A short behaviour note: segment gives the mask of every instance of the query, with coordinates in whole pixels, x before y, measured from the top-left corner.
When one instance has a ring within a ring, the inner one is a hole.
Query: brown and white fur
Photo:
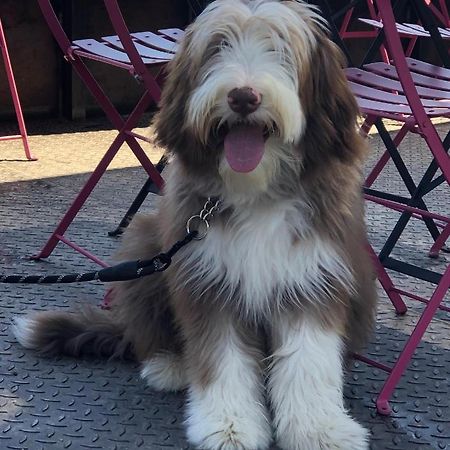
[[[55,311],[20,317],[15,321],[15,334],[21,344],[46,354],[63,353],[73,355],[88,353],[115,355],[130,351],[142,364],[142,376],[152,388],[174,390],[187,388],[187,435],[190,442],[202,449],[266,449],[274,436],[282,450],[368,450],[368,432],[347,413],[343,401],[344,356],[363,344],[371,328],[376,297],[373,272],[365,248],[366,237],[361,190],[361,168],[366,149],[356,127],[358,109],[345,80],[342,55],[328,37],[326,27],[317,10],[300,1],[219,0],[211,4],[188,29],[174,60],[170,63],[159,112],[154,123],[159,141],[172,155],[165,191],[155,215],[135,218],[124,237],[120,260],[150,258],[184,236],[187,219],[200,211],[208,195],[222,199],[221,211],[214,217],[207,237],[182,249],[167,272],[135,281],[115,283],[112,311],[90,308],[76,314]],[[266,126],[264,157],[254,170],[244,173],[233,170],[224,154],[224,136],[238,123]],[[258,93],[258,108],[243,115],[230,108],[229,92],[242,86]]]

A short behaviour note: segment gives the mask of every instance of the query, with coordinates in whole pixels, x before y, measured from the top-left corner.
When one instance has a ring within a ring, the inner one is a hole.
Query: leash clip
[[[197,234],[194,238],[194,240],[201,240],[205,238],[208,233],[210,225],[209,220],[213,218],[214,213],[220,209],[220,200],[209,197],[208,198],[199,214],[194,215],[189,218],[186,224],[186,230],[189,235],[192,231],[197,231]]]

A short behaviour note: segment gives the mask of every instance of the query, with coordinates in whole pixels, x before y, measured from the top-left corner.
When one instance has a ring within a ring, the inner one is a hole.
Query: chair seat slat
[[[411,58],[406,58],[406,60],[411,71],[412,71],[433,77],[441,78],[448,81],[450,84],[450,69],[431,64]]]
[[[417,24],[409,23],[405,23],[403,24],[414,29],[421,30],[424,34],[425,32],[428,38],[430,35],[428,31],[422,26]],[[446,39],[450,38],[450,29],[438,27],[438,29],[441,35],[444,39]]]
[[[169,28],[167,29],[162,29],[158,30],[161,34],[170,38],[176,41],[178,41],[184,36],[185,32],[186,31],[176,28]]]
[[[422,26],[418,24],[408,23],[396,23],[396,27],[399,33],[403,37],[430,37],[430,33]],[[379,29],[383,28],[383,22],[373,19],[363,18],[359,18],[359,22],[360,21],[367,24]],[[443,39],[450,39],[450,28],[437,27]]]
[[[413,72],[411,74],[413,80],[417,85],[427,87],[434,88],[438,88],[444,90],[450,91],[450,83],[449,81],[431,77],[417,73]],[[384,76],[389,77],[395,80],[399,79],[395,66],[386,63],[380,62],[368,64],[364,66],[365,69]]]
[[[360,97],[357,97],[358,104],[363,111],[365,110],[394,113],[397,114],[402,114],[411,115],[412,112],[409,106],[400,104],[387,103],[382,101],[378,101]]]
[[[412,28],[404,24],[396,23],[396,27],[398,31],[402,36],[407,37],[428,37],[430,36],[428,32],[422,28],[422,30],[418,29]],[[360,18],[359,21],[375,27],[380,29],[383,28],[383,23],[377,20],[364,18]]]
[[[165,38],[152,32],[138,32],[136,33],[131,33],[131,36],[135,38],[145,44],[151,47],[162,50],[170,52],[175,52],[179,45],[175,42]]]
[[[349,84],[352,91],[356,96],[374,100],[388,103],[401,104],[407,105],[408,103],[406,96],[389,92],[374,88],[349,81]],[[439,99],[421,99],[422,103],[425,107],[434,108],[450,108],[450,99],[443,100]]]
[[[130,63],[130,60],[126,53],[112,48],[109,46],[94,39],[81,39],[73,41],[74,45],[88,52],[102,57],[111,59],[117,61],[126,63]]]
[[[127,54],[119,50],[115,49],[104,43],[98,41],[94,39],[83,39],[79,40],[73,41],[73,44],[77,47],[93,55],[108,59],[114,61],[123,63],[132,64]],[[142,59],[145,64],[156,64],[161,63],[161,60],[147,58],[143,57]]]
[[[143,45],[138,42],[133,42],[138,52],[141,57],[145,57],[153,59],[159,59],[165,61],[172,59],[174,55],[174,53],[165,52],[152,48]],[[118,36],[106,36],[101,39],[122,51],[124,51],[123,45]]]
[[[396,81],[368,71],[356,68],[347,68],[346,71],[347,78],[354,81],[376,87],[381,88],[388,90],[403,91],[400,81]]]
[[[352,91],[355,96],[381,102],[399,104],[407,104],[407,100],[405,96],[366,86],[352,81],[347,81]]]
[[[377,112],[382,116],[387,113],[392,114],[399,114],[411,116],[412,112],[409,106],[376,101],[360,97],[357,97],[357,101],[360,108],[363,112]],[[424,108],[426,113],[431,117],[437,117],[446,116],[450,115],[450,108]]]
[[[403,23],[402,25],[404,26],[406,30],[409,30],[412,36],[423,37],[430,37],[430,33],[422,26],[417,24],[409,23]]]
[[[386,90],[402,92],[404,91],[399,81],[397,81],[369,72],[355,68],[346,69],[347,78],[360,84]],[[447,91],[419,86],[418,85],[417,90],[420,96],[423,98],[439,99],[444,100],[450,99],[450,91]]]

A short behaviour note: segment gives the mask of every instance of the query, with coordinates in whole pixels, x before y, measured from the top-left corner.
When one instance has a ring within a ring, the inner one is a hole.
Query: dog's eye
[[[220,43],[220,49],[230,48],[231,46],[230,42],[228,40],[224,39],[222,39]]]

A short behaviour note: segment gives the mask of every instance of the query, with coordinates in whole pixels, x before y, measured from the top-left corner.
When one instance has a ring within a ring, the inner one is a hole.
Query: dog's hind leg
[[[179,345],[174,327],[168,298],[169,294],[165,278],[161,272],[141,279],[113,284],[112,292],[111,311],[106,311],[96,307],[85,306],[80,310],[72,313],[65,311],[50,311],[34,313],[16,318],[13,331],[20,343],[24,346],[48,355],[52,355],[60,353],[75,356],[83,354],[92,354],[104,356],[122,356],[130,352],[138,361],[148,360],[158,351],[179,351]],[[147,259],[161,252],[161,244],[158,236],[156,215],[136,218],[127,230],[121,252],[121,260]]]
[[[141,376],[151,388],[164,391],[176,391],[181,390],[187,387],[187,377],[184,362],[181,353],[167,352],[159,352],[154,354],[151,358],[144,360],[141,367]]]

